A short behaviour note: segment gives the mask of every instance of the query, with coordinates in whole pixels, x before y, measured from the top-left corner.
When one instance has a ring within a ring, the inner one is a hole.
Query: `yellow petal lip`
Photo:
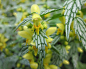
[[[58,27],[62,30],[64,30],[64,25],[62,23],[58,23],[57,25],[56,23],[57,27]]]
[[[40,14],[40,10],[38,5],[37,4],[33,4],[31,7],[31,13],[35,12],[39,14]]]
[[[31,39],[31,36],[28,32],[24,31],[19,31],[18,34],[19,35],[24,38]]]
[[[47,37],[48,36],[52,34],[56,31],[57,28],[55,27],[50,27],[46,32]]]
[[[48,37],[48,39],[46,39],[47,44],[48,42],[52,42],[54,40],[50,37]]]
[[[23,55],[23,58],[28,59],[33,59],[33,57],[32,53],[25,53],[27,54]]]

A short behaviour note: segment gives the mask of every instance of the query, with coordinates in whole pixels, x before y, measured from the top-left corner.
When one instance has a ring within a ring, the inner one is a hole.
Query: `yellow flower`
[[[52,34],[56,31],[57,28],[56,27],[53,27],[49,28],[46,32],[46,34],[48,38],[46,39],[47,45],[46,47],[45,45],[45,50],[47,54],[49,48],[51,48],[51,45],[48,43],[53,41],[54,40],[50,37],[48,36]],[[34,44],[32,40],[31,45],[35,46],[35,42]],[[34,47],[35,54],[36,56],[37,51]]]
[[[31,62],[34,62],[34,58],[32,54],[32,52],[30,52],[26,53],[24,56],[23,54],[23,58],[28,59],[30,63]]]
[[[0,51],[2,51],[6,46],[6,42],[8,39],[3,36],[5,35],[1,34],[0,35]]]
[[[40,14],[40,10],[37,4],[33,4],[31,7],[31,13],[37,12],[36,13]]]
[[[38,26],[40,21],[42,20],[39,14],[34,13],[32,17],[33,22],[37,24],[34,25]]]
[[[61,33],[62,36],[64,32],[64,24],[63,23],[59,23],[57,24],[56,24],[58,28],[57,31],[57,35],[59,35]]]
[[[34,69],[37,69],[38,68],[38,64],[35,62],[34,61],[34,56],[33,56],[31,51],[30,51],[24,55],[23,54],[23,58],[28,59],[30,63],[30,67]]]
[[[34,28],[36,29],[36,33],[39,35],[39,29],[41,26],[41,22],[40,24],[41,19],[40,15],[35,13],[34,13],[32,17],[32,19],[34,23]]]
[[[37,50],[36,46],[33,46],[34,51],[34,55],[37,56],[38,48]]]
[[[32,40],[33,30],[32,29],[28,29],[27,26],[24,26],[24,31],[19,31],[18,34],[19,35],[24,38],[26,38],[26,45],[28,42],[28,46],[30,44]]]
[[[56,30],[58,28],[54,27],[50,27],[46,32],[46,34],[49,38],[49,35],[53,34]]]
[[[49,65],[52,54],[51,50],[48,50],[48,54],[46,56],[43,61],[44,67],[46,69],[57,69],[58,67],[54,65]]]
[[[53,41],[54,40],[50,37],[48,36],[52,34],[56,31],[57,28],[55,27],[50,27],[46,32],[46,34],[48,38],[46,39],[47,45],[46,47],[45,45],[45,49],[46,53],[48,52],[48,48],[51,48],[51,45],[48,43]]]

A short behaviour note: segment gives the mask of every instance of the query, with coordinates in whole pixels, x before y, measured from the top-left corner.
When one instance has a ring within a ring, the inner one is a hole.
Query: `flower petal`
[[[47,37],[48,36],[52,34],[56,31],[57,28],[55,27],[50,27],[46,32]]]
[[[27,54],[23,55],[23,58],[28,59],[33,59],[33,55],[30,53],[25,53]]]
[[[32,37],[28,32],[24,31],[19,31],[18,34],[19,35],[24,38],[31,39]]]
[[[48,39],[46,39],[47,44],[48,42],[52,42],[54,40],[50,37],[48,37]]]
[[[58,18],[60,19],[60,20],[64,25],[65,23],[65,17],[63,16]]]
[[[35,46],[35,42],[31,41],[31,45]]]
[[[30,34],[31,37],[33,34],[33,30],[32,29],[28,29],[28,27],[26,26],[24,26],[23,29]]]
[[[62,23],[58,23],[57,25],[56,23],[57,27],[58,27],[62,30],[64,31],[64,25]]]

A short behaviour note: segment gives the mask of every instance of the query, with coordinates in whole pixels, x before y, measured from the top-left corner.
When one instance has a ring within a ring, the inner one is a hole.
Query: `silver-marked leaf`
[[[86,23],[81,19],[83,18],[77,17],[74,19],[74,23],[75,33],[78,35],[79,39],[80,40],[81,40],[83,45],[85,48],[86,50]]]
[[[19,27],[27,22],[31,21],[32,20],[32,16],[30,16],[26,18],[13,30],[16,31]]]
[[[50,9],[49,11],[49,9],[41,13],[40,15],[43,16],[49,13],[57,11],[64,9],[62,8],[58,9]]]
[[[70,24],[71,26],[72,21],[76,16],[77,11],[81,9],[82,1],[83,0],[67,0],[64,4],[65,8],[65,12],[64,13],[66,21],[65,24],[66,24],[65,28],[66,32],[66,36],[68,40],[69,38],[70,28]]]
[[[77,53],[72,56],[72,60],[74,68],[78,67],[77,66],[78,60],[78,54]]]

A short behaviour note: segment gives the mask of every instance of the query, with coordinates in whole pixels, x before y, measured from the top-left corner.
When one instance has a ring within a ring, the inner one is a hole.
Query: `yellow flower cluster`
[[[1,34],[0,35],[0,51],[4,51],[3,50],[6,46],[6,42],[8,39],[3,36],[5,35]]]
[[[45,69],[57,69],[59,68],[55,65],[49,65],[51,58],[52,54],[51,50],[48,50],[46,57],[45,57],[43,62],[44,66]]]
[[[24,55],[23,58],[28,59],[30,64],[30,67],[33,69],[37,69],[38,67],[38,63],[35,62],[34,57],[32,54],[32,51],[30,51]]]
[[[33,26],[32,24],[30,28],[29,26],[31,24],[28,24],[28,25],[23,27],[23,31],[19,31],[18,34],[22,37],[26,38],[26,46],[27,44],[30,45],[30,44],[33,45],[28,47],[29,51],[29,52],[24,55],[23,58],[28,59],[30,63],[30,67],[34,69],[37,69],[38,67],[38,63],[35,62],[34,58],[35,58],[32,53],[33,51],[34,53],[34,55],[37,56],[38,50],[36,47],[36,43],[33,42],[32,37],[34,32],[38,33],[36,34],[39,35],[39,31],[41,30],[41,31],[46,28],[47,28],[47,26],[46,22],[43,21],[43,25],[41,22],[42,19],[39,14],[40,14],[40,10],[38,6],[39,5],[34,4],[33,6],[32,4],[31,11],[31,12],[33,16],[32,15]],[[45,62],[47,62],[46,59],[50,58],[48,59],[52,58],[50,56],[48,57],[47,55],[52,55],[50,54],[49,54],[49,50],[51,47],[50,42],[51,42],[54,40],[50,37],[49,36],[54,33],[57,29],[56,27],[51,27],[49,28],[48,28],[46,32],[45,32],[47,37],[49,38],[46,38],[47,46],[45,46],[45,52],[47,53],[46,57],[44,59],[44,63],[45,69],[48,69],[45,67],[49,67],[50,69],[55,68],[53,69],[57,69],[57,66],[53,65],[50,65],[46,66]],[[49,59],[48,63],[50,61]]]

